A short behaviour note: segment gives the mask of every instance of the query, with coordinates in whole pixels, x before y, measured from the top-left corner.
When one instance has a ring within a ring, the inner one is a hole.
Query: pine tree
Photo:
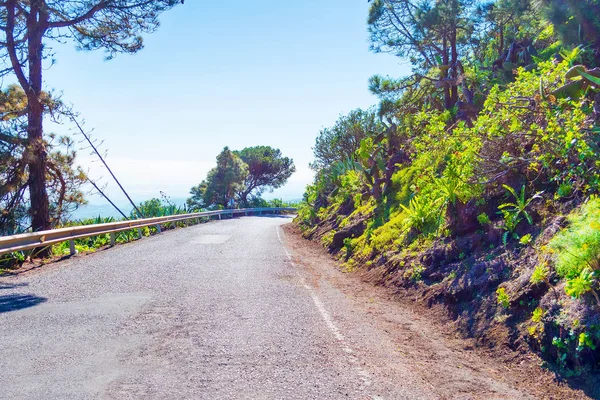
[[[172,7],[181,0],[91,0],[87,1],[71,0],[0,0],[0,24],[3,28],[0,32],[0,59],[9,67],[0,71],[1,75],[13,74],[27,97],[27,135],[29,156],[26,161],[29,172],[28,182],[33,230],[51,229],[50,206],[46,173],[48,169],[49,153],[43,133],[43,117],[46,105],[43,100],[43,81],[44,61],[49,55],[49,46],[44,44],[50,41],[63,41],[67,39],[75,41],[80,49],[91,50],[103,48],[107,51],[107,58],[112,58],[118,53],[135,53],[143,47],[143,41],[140,34],[154,31],[159,26],[158,17],[159,13]]]

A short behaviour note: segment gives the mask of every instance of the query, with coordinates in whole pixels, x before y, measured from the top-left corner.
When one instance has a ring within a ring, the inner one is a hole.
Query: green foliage
[[[578,100],[587,93],[590,87],[600,87],[600,71],[596,69],[591,70],[587,70],[585,66],[581,65],[575,65],[568,70],[565,75],[565,79],[572,79],[571,81],[553,91],[552,94],[555,98],[562,99],[566,98],[574,100]],[[567,60],[575,58],[577,55],[566,55]],[[574,50],[578,53],[580,48],[579,47]]]
[[[372,0],[368,22],[373,50],[400,55],[410,61],[414,73],[403,78],[372,76],[368,88],[380,98],[378,127],[360,125],[361,140],[353,143],[354,153],[340,153],[329,162],[323,156],[315,163],[317,176],[305,195],[305,203],[299,214],[309,232],[332,224],[339,228],[366,217],[366,229],[361,235],[343,242],[346,267],[377,264],[402,268],[405,279],[422,280],[419,261],[448,243],[458,243],[457,235],[473,229],[472,212],[476,213],[482,237],[486,230],[490,241],[471,253],[459,249],[457,256],[466,265],[472,258],[490,261],[500,256],[518,260],[513,274],[500,274],[500,280],[522,271],[520,261],[538,249],[507,248],[483,253],[483,249],[496,249],[496,227],[489,216],[495,211],[502,216],[504,245],[513,237],[524,247],[545,240],[548,225],[557,214],[574,207],[590,195],[592,199],[570,217],[571,226],[557,234],[545,248],[552,252],[554,260],[546,254],[531,275],[531,284],[545,283],[534,291],[553,290],[555,305],[563,307],[556,280],[565,279],[570,295],[596,295],[600,257],[600,206],[594,196],[600,189],[600,154],[598,93],[600,78],[596,68],[598,43],[587,46],[570,46],[563,26],[551,26],[540,14],[540,6],[547,12],[560,9],[569,22],[591,19],[575,13],[597,1],[575,2],[507,0],[488,2],[436,2]],[[549,321],[563,329],[569,316],[546,315],[538,306],[526,328],[541,345],[550,335]],[[579,332],[565,336],[560,332],[551,351],[561,367],[574,361],[573,351]],[[503,286],[496,290],[498,306],[510,309],[510,299]],[[511,186],[503,185],[506,195],[496,211],[499,185],[509,182]],[[544,189],[546,201],[533,208],[533,201],[542,197],[539,187]],[[520,304],[537,307],[538,297]],[[556,261],[556,277],[549,272]]]
[[[226,146],[217,157],[217,166],[209,171],[206,179],[196,186],[192,187],[190,191],[191,197],[187,199],[186,204],[190,211],[199,211],[205,209],[219,209],[241,207],[261,207],[267,204],[261,197],[264,191],[278,188],[285,184],[289,178],[296,170],[292,159],[283,157],[280,150],[267,146],[246,147],[240,151],[232,151]]]
[[[567,280],[567,283],[565,289],[566,294],[574,298],[579,298],[586,293],[594,291],[592,290],[597,280],[595,271],[594,271],[589,268],[584,268],[577,277]]]
[[[332,244],[333,240],[333,236],[337,233],[336,232],[335,230],[332,230],[328,232],[322,237],[321,242],[323,246],[328,247]]]
[[[240,151],[233,151],[248,166],[248,173],[244,181],[243,188],[239,191],[238,195],[241,205],[244,206],[248,203],[248,197],[252,192],[256,196],[260,196],[266,189],[271,191],[284,185],[290,177],[296,170],[293,160],[287,157],[283,157],[280,150],[267,146],[256,146],[244,148]]]
[[[380,201],[386,188],[381,185],[385,184],[384,178],[387,168],[385,158],[385,142],[381,141],[374,141],[371,137],[361,140],[360,146],[356,152],[356,157],[358,161],[356,167],[363,175],[366,186],[370,188],[371,194],[376,201]]]
[[[236,195],[244,188],[244,182],[248,175],[248,166],[242,159],[226,146],[221,153],[217,156],[217,166],[209,171],[206,180],[191,189],[192,198],[188,199],[187,204],[191,209],[210,208],[234,208]]]
[[[524,246],[525,246],[529,245],[532,241],[533,239],[531,234],[525,234],[527,235],[523,235],[519,240],[519,243]]]
[[[27,259],[31,253],[29,250],[29,252],[21,251],[17,251],[0,256],[0,271],[4,269],[9,269],[21,266]]]
[[[600,199],[594,196],[578,210],[568,216],[569,226],[555,235],[549,243],[547,247],[550,252],[555,255],[556,269],[557,273],[562,277],[570,279],[578,277],[585,268],[590,268],[597,271],[600,267],[599,263],[600,251]]]
[[[486,213],[482,213],[477,216],[477,218],[478,222],[482,225],[487,225],[491,222],[489,217]]]
[[[588,348],[592,350],[596,350],[596,346],[594,343],[592,335],[586,332],[581,332],[578,338],[578,350],[580,351],[584,349]]]
[[[543,263],[541,263],[536,266],[532,275],[530,279],[530,283],[537,284],[548,281],[549,270],[547,264]]]
[[[525,186],[523,185],[519,194],[517,194],[515,190],[509,186],[503,185],[504,188],[512,195],[515,200],[512,202],[504,203],[498,206],[500,212],[503,216],[504,220],[504,224],[503,228],[509,233],[514,233],[520,222],[525,219],[530,224],[534,223],[530,215],[526,210],[530,203],[534,200],[541,197],[539,192],[527,200],[525,194]]]
[[[27,136],[27,98],[25,92],[16,85],[10,85],[4,90],[0,91],[0,234],[9,235],[27,232],[31,225],[31,202],[27,192],[30,188],[30,170],[31,150]],[[88,178],[82,168],[76,165],[76,144],[70,137],[47,134],[44,138],[44,149],[47,154],[45,182],[49,204],[49,217],[53,227],[65,222],[78,207],[86,203],[82,187]],[[47,115],[59,115],[64,108],[62,103],[47,93],[41,93],[41,99]]]
[[[344,116],[340,116],[333,127],[323,129],[317,137],[313,149],[315,161],[310,166],[315,170],[326,169],[334,165],[339,162],[345,162],[348,160],[355,161],[355,155],[360,146],[362,140],[372,135],[380,129],[380,124],[377,120],[377,114],[372,110],[366,110],[357,109]]]
[[[404,211],[404,218],[406,229],[413,228],[423,233],[431,230],[432,225],[435,226],[434,231],[439,225],[439,219],[440,215],[439,210],[440,204],[440,200],[435,198],[433,202],[426,201],[417,195],[410,200],[408,207],[400,205]]]
[[[417,282],[422,280],[422,273],[426,270],[424,269],[426,268],[421,265],[415,265],[405,271],[404,276],[407,279],[409,279],[414,282]]]
[[[563,183],[559,185],[555,198],[563,198],[571,196],[573,191],[571,184],[567,183]]]
[[[497,300],[497,304],[502,306],[504,309],[508,309],[510,305],[510,299],[508,295],[503,287],[501,287],[496,290]]]
[[[392,176],[392,192],[394,197],[395,203],[400,204],[408,205],[410,200],[414,196],[415,183],[419,174],[419,169],[411,167],[405,168],[396,171]]]
[[[542,308],[538,307],[533,311],[532,316],[532,318],[531,318],[534,323],[539,323],[541,322],[543,317],[544,317],[544,312]]]
[[[154,198],[143,202],[139,204],[138,208],[145,217],[149,218],[167,216],[171,215],[184,214],[188,212],[185,206],[178,206],[170,202],[170,200],[163,194],[163,199]],[[131,217],[134,217],[133,212]]]
[[[543,6],[542,10],[544,11],[545,15],[555,26],[562,39],[566,43],[583,43],[587,42],[591,43],[595,42],[600,34],[600,22],[597,16],[600,15],[600,3],[596,0],[541,0],[540,2]]]

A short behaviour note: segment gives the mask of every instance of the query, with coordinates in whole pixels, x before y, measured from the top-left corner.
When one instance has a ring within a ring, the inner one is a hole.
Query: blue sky
[[[105,61],[103,52],[77,52],[71,43],[53,46],[56,53],[56,63],[44,73],[46,88],[62,93],[63,101],[74,104],[97,139],[105,141],[102,148],[108,151],[108,162],[136,201],[158,196],[161,189],[174,198],[186,197],[190,187],[200,182],[214,164],[216,156],[225,145],[235,149],[256,145],[268,145],[280,148],[284,155],[294,158],[298,170],[286,186],[269,195],[287,199],[300,198],[304,188],[313,178],[307,164],[312,160],[312,146],[319,130],[334,123],[338,116],[358,107],[365,108],[378,102],[367,90],[368,78],[374,74],[401,76],[407,73],[408,67],[399,59],[388,54],[370,54],[366,22],[368,3],[364,0],[312,0],[276,2],[263,0],[232,0],[227,2],[188,0],[181,5],[161,16],[162,27],[155,33],[145,37],[146,48],[136,55],[119,55],[115,60]],[[81,165],[88,169],[91,177],[108,183],[107,192],[120,204],[124,203],[123,197],[93,157],[82,151],[78,158]],[[47,126],[47,131],[65,132],[67,127]],[[99,196],[91,196],[90,203],[103,203]]]

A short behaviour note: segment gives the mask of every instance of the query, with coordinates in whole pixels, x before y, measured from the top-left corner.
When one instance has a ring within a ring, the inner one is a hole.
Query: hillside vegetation
[[[412,62],[413,74],[399,79],[374,76],[369,87],[382,101],[370,110],[355,110],[319,133],[314,147],[316,179],[307,189],[296,221],[307,237],[321,242],[351,270],[363,270],[379,282],[398,287],[430,304],[444,304],[462,333],[490,346],[504,345],[541,354],[554,369],[568,376],[598,368],[600,359],[600,199],[598,195],[600,172],[600,72],[599,64],[600,30],[599,1],[498,1],[487,3],[454,0],[440,1],[380,0],[372,2],[368,22],[373,50],[392,53]]]

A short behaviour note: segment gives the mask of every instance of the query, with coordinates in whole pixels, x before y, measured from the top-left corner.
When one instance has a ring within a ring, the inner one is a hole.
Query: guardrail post
[[[161,233],[161,228],[160,224],[157,224],[156,227],[158,233]]]
[[[138,234],[139,239],[142,239],[143,236],[141,228],[137,228]]]
[[[115,232],[110,232],[110,240],[111,246],[115,246],[116,242],[116,236]]]
[[[70,255],[72,256],[77,254],[77,251],[75,247],[75,243],[73,239],[71,239],[70,241],[69,239],[70,247]]]
[[[221,214],[218,214],[218,219],[221,220]]]

